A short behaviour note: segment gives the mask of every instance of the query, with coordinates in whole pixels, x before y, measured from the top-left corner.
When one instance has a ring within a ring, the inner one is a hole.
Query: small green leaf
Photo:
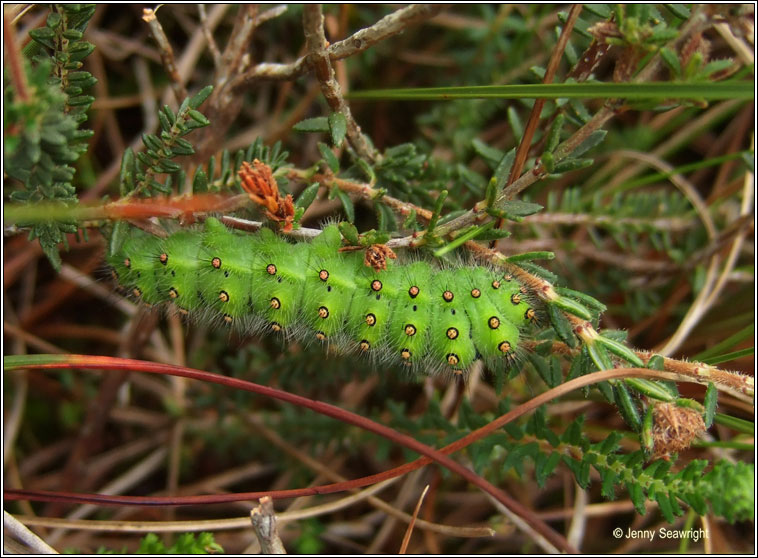
[[[579,159],[571,157],[568,157],[554,164],[553,169],[553,174],[559,174],[579,170],[594,165],[594,159]]]
[[[548,315],[555,331],[561,340],[563,340],[570,348],[575,348],[577,344],[572,325],[563,313],[554,306],[550,304],[547,304]]]
[[[82,37],[82,32],[75,29],[67,29],[62,33],[63,37],[71,41],[79,41]]]
[[[303,190],[298,198],[295,203],[296,207],[302,208],[304,210],[308,208],[315,199],[318,193],[320,186],[317,182],[310,185]]]
[[[565,120],[565,116],[563,112],[559,112],[553,122],[547,137],[545,151],[549,153],[552,153],[558,145],[560,141],[560,136]]]
[[[679,19],[685,20],[689,18],[690,14],[690,9],[686,5],[682,4],[668,3],[663,6]]]
[[[671,70],[675,78],[681,78],[681,67],[678,56],[670,48],[664,47],[660,50],[661,57],[666,64]]]
[[[374,184],[376,181],[376,176],[373,169],[367,162],[359,158],[355,160],[356,164],[361,171],[364,175],[370,184]]]
[[[653,406],[648,404],[642,423],[640,433],[640,439],[642,448],[648,456],[651,454],[654,448],[653,425]]]
[[[56,11],[51,11],[48,15],[46,21],[47,26],[52,29],[56,29],[60,24],[62,20],[62,16]]]
[[[554,287],[555,291],[559,294],[576,300],[595,310],[600,313],[604,312],[607,308],[605,305],[594,298],[582,292],[563,287]]]
[[[592,316],[587,308],[578,302],[564,296],[561,295],[550,301],[550,303],[573,315],[574,315],[586,320],[591,320]]]
[[[655,499],[659,506],[661,512],[665,519],[670,523],[674,521],[675,519],[674,513],[668,496],[665,492],[660,492],[655,495]]]
[[[543,279],[552,283],[558,282],[558,276],[546,269],[538,265],[531,262],[521,262],[518,266],[526,271]]]
[[[330,128],[327,117],[317,117],[303,120],[297,123],[293,126],[293,130],[299,132],[307,132],[324,133],[329,132]]]
[[[199,91],[193,96],[189,99],[188,106],[193,109],[196,109],[204,103],[207,98],[211,95],[213,91],[213,85],[208,85]]]
[[[206,126],[210,124],[210,121],[200,112],[191,108],[187,113],[190,118],[195,122],[202,126]]]
[[[351,223],[343,222],[338,223],[338,227],[343,237],[347,240],[350,245],[356,246],[360,245],[360,240],[358,231],[356,227]]]
[[[329,146],[322,142],[318,142],[318,148],[321,154],[323,159],[331,170],[331,171],[335,173],[339,172],[340,167],[339,162],[337,158]]]
[[[54,50],[55,48],[54,38],[55,34],[54,34],[53,30],[47,27],[40,27],[42,28],[32,29],[29,33],[30,37],[36,42],[50,49]]]
[[[343,206],[347,218],[350,223],[355,222],[355,214],[354,205],[348,194],[339,189],[335,189],[336,195],[340,200]]]
[[[600,335],[596,340],[598,342],[604,345],[609,350],[616,355],[637,367],[642,368],[645,366],[642,360],[627,346],[617,341],[605,336]]]
[[[654,381],[641,378],[626,378],[625,381],[628,386],[645,395],[654,399],[666,402],[673,402],[676,398],[667,388]]]
[[[163,159],[158,162],[159,166],[163,172],[170,173],[177,172],[182,169],[180,165],[168,159]]]
[[[604,346],[593,342],[594,343],[586,343],[585,345],[588,351],[588,354],[599,370],[609,370],[613,369],[613,364]]]
[[[579,157],[602,142],[605,138],[607,134],[607,130],[597,130],[593,132],[570,153],[571,157],[575,159]]]
[[[641,486],[633,481],[629,481],[627,484],[627,488],[631,499],[636,510],[639,515],[644,516],[646,513],[645,502],[645,498],[643,490]]]
[[[527,252],[519,254],[515,254],[506,258],[509,263],[514,263],[528,261],[539,260],[537,259],[551,260],[555,258],[555,254],[553,252],[545,251],[535,251],[533,252]]]
[[[641,422],[638,408],[633,400],[629,391],[622,382],[617,382],[614,386],[614,393],[616,404],[623,419],[635,432],[640,432],[641,426]]]
[[[716,412],[717,405],[718,391],[713,383],[710,382],[705,393],[704,402],[705,414],[704,419],[705,427],[708,428],[712,425]]]
[[[494,170],[502,159],[504,154],[501,150],[490,146],[477,138],[472,139],[472,146],[475,152],[484,159],[487,164]]]
[[[665,368],[664,358],[660,355],[656,354],[649,358],[647,365],[647,368],[653,370],[663,371]]]
[[[499,209],[501,209],[509,215],[517,217],[525,217],[537,213],[543,209],[541,205],[534,203],[515,200],[508,201],[500,205]]]
[[[522,137],[524,132],[523,124],[518,113],[512,105],[507,108],[507,119],[509,123],[514,136],[518,138]]]
[[[542,166],[547,173],[553,174],[555,171],[555,162],[554,157],[552,153],[545,151],[540,157],[540,161]]]
[[[332,142],[335,147],[339,147],[342,143],[345,137],[347,129],[347,122],[345,116],[340,112],[334,112],[328,116],[328,121]]]
[[[192,187],[193,193],[204,193],[208,191],[208,178],[202,167],[198,167],[193,178],[193,185]]]
[[[515,147],[506,153],[499,161],[493,173],[491,180],[495,182],[495,186],[498,191],[502,190],[505,186],[515,157]],[[536,204],[527,204],[527,202],[509,201],[501,206],[502,209],[514,215],[523,216],[523,211],[530,211],[527,206]],[[534,213],[543,208],[540,206]]]

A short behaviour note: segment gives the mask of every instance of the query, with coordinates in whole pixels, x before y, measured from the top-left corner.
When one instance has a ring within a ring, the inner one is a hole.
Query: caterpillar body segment
[[[464,373],[479,358],[495,370],[514,364],[519,349],[521,332],[535,317],[521,285],[503,273],[484,266],[443,269],[424,260],[405,263],[389,260],[387,270],[379,271],[365,265],[362,252],[338,252],[342,240],[337,227],[329,226],[311,242],[290,243],[266,228],[253,235],[230,230],[210,217],[202,229],[184,229],[162,239],[136,230],[108,260],[120,284],[131,295],[149,304],[170,303],[182,314],[235,328],[246,333],[272,332],[307,342],[327,344],[341,351],[365,355],[378,364],[390,363],[426,373],[443,372]]]

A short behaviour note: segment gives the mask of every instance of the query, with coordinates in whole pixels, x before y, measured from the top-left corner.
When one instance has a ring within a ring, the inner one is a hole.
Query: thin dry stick
[[[527,158],[532,139],[536,130],[546,99],[535,99],[523,136],[516,152],[510,174],[506,185],[512,184],[520,175]],[[582,4],[573,4],[563,29],[550,57],[542,84],[552,83],[575,23],[582,9]]]
[[[58,552],[26,527],[26,526],[6,511],[4,509],[4,527],[18,539],[26,544],[33,553],[46,554],[58,554]]]
[[[24,524],[33,526],[54,527],[62,527],[74,530],[101,531],[112,531],[138,533],[159,532],[193,532],[226,530],[246,528],[250,525],[250,516],[223,519],[168,521],[135,521],[74,519],[30,516],[18,516]],[[280,513],[276,515],[278,524],[320,516],[342,510],[368,498],[397,482],[400,477],[395,477],[370,486],[363,490],[338,500],[296,511]],[[450,527],[454,536],[471,537],[492,536],[492,531],[487,528],[464,528]],[[448,526],[438,525],[444,529]]]
[[[417,470],[403,479],[403,483],[398,489],[398,491],[391,505],[396,509],[403,509],[410,503],[411,499],[418,489],[424,472],[423,470]],[[373,539],[366,549],[366,554],[374,554],[379,553],[389,539],[394,536],[396,526],[397,522],[394,516],[385,518],[380,528],[375,531]]]
[[[259,506],[253,509],[250,515],[250,519],[261,547],[261,554],[286,554],[286,551],[278,534],[276,516],[274,512],[273,502],[270,497],[264,497],[259,500]]]
[[[165,461],[168,453],[166,447],[159,447],[145,458],[136,464],[126,472],[98,491],[103,494],[119,494],[133,487],[145,478],[156,471]],[[86,504],[78,508],[66,516],[70,519],[77,519],[85,517],[97,511],[98,506],[93,504]],[[58,542],[65,533],[65,529],[58,529],[52,532],[48,538],[50,542],[54,543]]]
[[[664,356],[669,355],[678,347],[708,309],[706,300],[711,292],[715,281],[720,258],[715,252],[711,257],[704,286],[700,291],[673,336],[658,352]],[[673,174],[668,177],[672,182],[692,204],[705,226],[710,242],[714,241],[717,235],[717,230],[706,205],[694,186],[682,176],[678,174]],[[643,161],[656,168],[666,173],[670,173],[674,167],[653,156],[623,149],[622,155]]]
[[[210,51],[214,61],[214,66],[217,70],[221,67],[222,61],[221,54],[217,45],[213,37],[212,31],[208,24],[208,19],[204,4],[198,4],[198,12],[202,30],[208,46],[209,51]]]
[[[411,520],[406,530],[399,552],[399,554],[405,554],[420,510],[424,499],[429,489],[430,485],[427,484],[419,498],[417,503]]]
[[[14,27],[9,20],[9,16],[3,13],[3,35],[5,51],[10,69],[10,73],[12,77],[16,95],[20,101],[25,102],[29,100],[28,88],[25,74],[22,63],[22,59],[16,42],[15,31]]]
[[[517,149],[507,182],[506,187],[514,183],[520,175],[528,156],[534,134],[537,128],[546,99],[535,99],[522,139]],[[543,80],[543,84],[552,83],[559,64],[564,52],[575,23],[582,9],[582,4],[574,4],[571,9],[569,15],[550,57]],[[504,227],[505,217],[500,217],[496,225],[498,229]],[[490,247],[495,248],[496,241],[490,242]]]
[[[257,431],[271,443],[287,452],[304,465],[323,475],[333,482],[345,482],[346,478],[325,466],[320,462],[287,442],[263,424],[256,420],[250,419],[251,423],[258,429]],[[439,524],[421,520],[417,520],[417,527],[448,536],[465,537],[484,537],[491,536],[495,533],[487,527],[463,527]],[[368,502],[379,510],[407,523],[411,521],[411,516],[403,511],[396,508],[375,496],[369,494]],[[290,517],[290,513],[286,512],[279,516],[282,521],[285,516]],[[392,481],[397,481],[401,477],[394,477]],[[326,503],[323,507],[330,505]],[[296,514],[302,512],[292,512]]]
[[[559,554],[561,551],[537,531],[533,529],[531,525],[520,516],[509,509],[490,495],[486,494],[491,503],[495,506],[497,510],[505,516],[520,530],[529,536],[530,540],[534,542],[547,553],[552,554]]]
[[[309,64],[312,68],[321,86],[321,90],[331,109],[335,112],[341,113],[345,118],[347,125],[347,136],[351,145],[362,159],[372,162],[376,161],[378,156],[361,131],[342,95],[340,86],[335,77],[335,72],[326,48],[327,43],[324,33],[324,17],[320,4],[309,4],[304,7],[303,18],[303,25],[308,53],[306,57]]]
[[[731,247],[724,269],[716,284],[711,291],[705,303],[708,308],[715,302],[724,286],[728,277],[734,266],[744,240],[744,233],[736,236]],[[753,213],[754,173],[747,171],[743,180],[743,192],[740,213],[740,217],[747,217]],[[751,137],[750,150],[754,152],[754,135]]]
[[[181,103],[188,95],[183,83],[175,61],[173,50],[161,25],[157,19],[156,12],[150,8],[144,8],[143,13],[143,20],[149,25],[152,35],[158,44],[162,62],[171,80],[171,86],[176,97],[177,103]]]
[[[587,515],[586,510],[588,499],[588,494],[586,490],[582,489],[576,481],[573,482],[574,494],[574,505],[572,510],[571,521],[567,535],[567,540],[577,548],[581,549],[587,526]]]
[[[425,21],[440,12],[445,6],[441,5],[420,4],[407,6],[383,18],[371,26],[358,31],[349,37],[326,48],[328,57],[332,61],[340,60],[359,53],[379,42],[388,38],[402,31],[409,26]],[[261,63],[252,68],[247,72],[233,80],[232,87],[236,89],[241,87],[245,87],[260,80],[273,80],[280,81],[291,80],[301,76],[307,72],[309,68],[306,55],[289,64]]]

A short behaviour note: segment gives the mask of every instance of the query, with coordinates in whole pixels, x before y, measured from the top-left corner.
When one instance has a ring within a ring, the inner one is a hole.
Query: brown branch
[[[24,72],[22,60],[15,36],[15,30],[9,19],[8,15],[3,13],[3,35],[5,50],[12,80],[18,99],[23,102],[28,102],[29,96],[25,72]]]
[[[541,115],[546,99],[535,99],[521,142],[515,154],[514,162],[506,185],[512,184],[520,174],[528,156],[529,149]],[[569,15],[550,57],[542,84],[552,83],[559,64],[564,52],[575,23],[582,9],[582,4],[574,4],[571,9]],[[498,229],[503,225],[499,222]]]
[[[259,505],[251,511],[250,519],[261,547],[261,554],[287,554],[277,530],[277,522],[272,499],[267,496],[259,499]]]
[[[361,131],[341,93],[341,88],[335,77],[335,73],[326,49],[326,39],[324,33],[324,18],[320,4],[309,4],[304,6],[303,19],[303,24],[306,41],[307,54],[306,58],[309,65],[313,70],[320,84],[322,92],[332,111],[340,113],[344,116],[347,123],[347,139],[360,158],[374,163],[379,157]]]
[[[419,513],[421,507],[425,497],[430,487],[427,484],[418,500],[411,520],[408,525],[398,554],[405,554]]]
[[[197,6],[202,30],[214,61],[214,67],[218,70],[220,69],[222,62],[222,57],[219,49],[216,43],[209,25],[204,3]]]
[[[507,182],[506,187],[514,183],[520,174],[527,159],[534,135],[541,117],[542,110],[546,101],[544,98],[535,99],[523,136],[517,149]],[[571,9],[569,15],[550,57],[543,80],[543,84],[548,84],[552,82],[576,21],[582,9],[582,4],[574,4]],[[502,228],[506,218],[500,217],[496,225],[498,229]],[[489,245],[494,248],[496,240]]]
[[[194,142],[196,152],[192,159],[196,164],[204,163],[217,148],[222,139],[239,114],[243,104],[244,98],[240,91],[236,91],[232,86],[233,78],[245,70],[250,63],[248,54],[255,30],[263,23],[285,12],[282,7],[275,7],[260,13],[255,5],[240,5],[241,12],[236,19],[231,34],[217,65],[214,80],[214,90],[207,103],[206,116],[214,125],[205,128],[199,133]]]
[[[172,88],[176,97],[177,103],[181,103],[188,95],[176,65],[173,50],[163,29],[157,18],[155,11],[150,8],[144,8],[143,13],[143,19],[148,25],[154,38],[158,44],[162,62],[164,67],[170,78]]]
[[[360,30],[349,37],[330,46],[326,49],[330,62],[350,57],[363,51],[377,43],[403,31],[407,27],[424,21],[432,17],[444,9],[445,5],[436,5],[423,4],[408,6],[388,15],[369,27]],[[307,56],[303,56],[294,62],[289,64],[263,63],[257,65],[233,81],[232,85],[235,89],[248,86],[252,83],[261,80],[273,80],[277,81],[292,80],[305,74],[308,70]]]

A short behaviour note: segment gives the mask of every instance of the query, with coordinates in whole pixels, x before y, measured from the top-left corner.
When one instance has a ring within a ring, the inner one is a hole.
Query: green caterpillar
[[[180,313],[235,327],[245,332],[272,331],[303,340],[332,344],[342,351],[366,354],[378,364],[395,363],[426,373],[444,372],[463,373],[479,358],[495,369],[513,364],[519,347],[521,329],[537,318],[521,285],[510,276],[481,265],[442,270],[423,260],[403,264],[390,261],[386,270],[378,271],[363,264],[363,252],[340,253],[341,236],[336,226],[329,226],[311,242],[290,243],[266,228],[253,235],[230,230],[214,218],[208,218],[203,229],[184,229],[162,239],[137,230],[107,258],[117,280],[133,295],[149,304],[172,303]]]

